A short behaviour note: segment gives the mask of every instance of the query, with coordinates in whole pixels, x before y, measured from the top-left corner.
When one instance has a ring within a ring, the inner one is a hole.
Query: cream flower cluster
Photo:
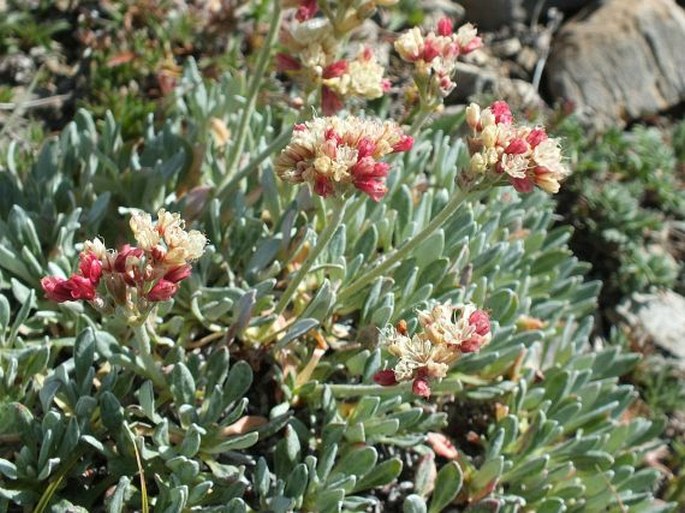
[[[560,181],[569,175],[570,171],[563,162],[559,140],[548,136],[543,127],[532,127],[515,124],[510,108],[504,101],[497,101],[484,110],[476,104],[469,105],[466,110],[466,120],[473,133],[469,139],[470,163],[466,175],[466,182],[475,182],[483,179],[496,182],[501,178],[506,178],[519,192],[530,192],[536,186],[550,193],[559,192]]]
[[[421,94],[425,98],[435,101],[448,95],[456,85],[451,79],[456,67],[458,57],[469,53],[482,46],[482,42],[474,26],[470,24],[463,25],[455,33],[450,18],[442,18],[438,23],[437,30],[424,35],[419,27],[414,27],[403,34],[394,43],[395,49],[403,60],[414,64],[414,80]]]
[[[276,54],[276,62],[278,69],[292,77],[308,94],[319,89],[321,100],[321,108],[324,115],[331,115],[343,108],[345,101],[352,98],[367,99],[380,98],[389,87],[389,81],[384,78],[385,68],[378,62],[371,48],[362,48],[354,58],[338,58],[339,45],[332,23],[324,18],[310,18],[293,24],[289,29],[285,29],[281,34],[281,43],[286,51]]]
[[[52,276],[43,277],[41,284],[47,298],[59,302],[85,299],[102,312],[111,312],[120,308],[130,322],[139,322],[146,317],[154,303],[170,299],[179,290],[179,283],[191,274],[191,263],[202,256],[207,241],[203,234],[195,230],[186,231],[184,222],[178,214],[159,209],[157,221],[153,221],[149,214],[137,211],[132,216],[129,222],[138,246],[125,245],[117,250],[107,248],[100,239],[85,242],[83,251],[79,255],[79,270],[68,279]]]
[[[285,181],[293,184],[308,183],[316,193],[324,197],[343,194],[352,186],[360,190],[377,202],[386,192],[385,180],[390,168],[389,164],[379,160],[391,153],[408,151],[413,146],[413,139],[404,133],[396,122],[350,116],[345,118],[335,117],[321,117],[295,126],[291,141],[282,151],[275,161],[275,170],[279,177]]]
[[[454,305],[448,304],[436,304],[431,310],[417,312],[421,330],[412,336],[408,335],[405,324],[401,323],[396,327],[389,326],[381,332],[381,339],[390,354],[398,359],[394,369],[381,371],[376,374],[374,378],[379,384],[390,385],[405,381],[413,381],[412,389],[415,394],[426,397],[430,395],[429,379],[441,379],[445,377],[449,368],[463,354],[477,351],[491,340],[490,323],[487,313],[476,308],[473,304]]]

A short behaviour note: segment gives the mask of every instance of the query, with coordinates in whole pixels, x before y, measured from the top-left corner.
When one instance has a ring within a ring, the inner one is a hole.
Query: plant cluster
[[[570,172],[557,143],[543,128],[518,125],[503,101],[465,112],[472,136],[466,141],[426,125],[437,110],[454,60],[478,38],[441,20],[435,32],[407,31],[423,44],[420,58],[405,52],[412,81],[394,86],[421,93],[406,106],[403,120],[384,119],[383,110],[359,109],[361,98],[340,92],[353,65],[335,52],[333,76],[323,77],[298,101],[259,103],[269,69],[282,69],[283,58],[270,55],[283,23],[331,24],[333,38],[357,37],[358,23],[392,2],[298,0],[260,3],[271,14],[251,71],[227,73],[219,81],[204,79],[191,58],[177,78],[165,120],[145,117],[141,140],[128,140],[122,122],[109,112],[100,120],[84,108],[30,159],[17,159],[17,144],[9,144],[0,166],[0,511],[321,512],[362,511],[548,513],[667,513],[677,506],[653,498],[663,477],[646,456],[659,446],[663,424],[634,413],[635,389],[619,380],[639,358],[616,347],[593,351],[589,342],[599,283],[584,280],[589,268],[570,253],[568,227],[553,227],[553,205],[548,196]],[[332,90],[345,114],[320,118],[324,88]]]
[[[574,175],[569,179],[562,195],[560,209],[565,221],[573,226],[575,231],[571,244],[575,252],[593,264],[595,275],[603,277],[604,283],[602,302],[605,307],[613,307],[632,292],[643,292],[655,287],[674,288],[682,287],[685,270],[683,266],[683,247],[678,241],[685,219],[685,181],[682,173],[683,153],[682,127],[675,126],[671,140],[665,140],[663,132],[653,127],[636,126],[628,132],[613,129],[593,140],[587,137],[581,126],[573,117],[565,118],[554,131],[563,137],[574,165]]]

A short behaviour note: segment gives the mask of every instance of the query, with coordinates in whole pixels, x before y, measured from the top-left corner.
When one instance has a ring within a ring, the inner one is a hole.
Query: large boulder
[[[546,68],[548,91],[556,101],[572,101],[598,128],[625,121],[632,120],[670,108],[685,100],[685,11],[672,0],[606,0],[594,10],[569,21],[557,35]]]

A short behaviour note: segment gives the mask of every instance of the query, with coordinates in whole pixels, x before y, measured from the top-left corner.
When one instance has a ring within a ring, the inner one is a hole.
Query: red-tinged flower
[[[379,160],[392,152],[405,151],[411,147],[413,140],[405,135],[397,124],[390,121],[382,122],[377,120],[350,116],[344,119],[336,117],[317,118],[295,128],[291,142],[281,153],[275,163],[275,169],[280,178],[291,183],[300,183],[307,182],[318,195],[327,196],[342,193],[351,186],[358,188],[377,201],[387,192],[385,181],[390,168],[388,164]]]
[[[154,286],[147,294],[147,300],[154,302],[165,301],[171,299],[175,295],[179,288],[179,285],[165,279],[160,279]]]
[[[466,108],[466,120],[473,133],[468,145],[471,156],[469,168],[460,178],[461,183],[467,188],[479,183],[498,183],[502,178],[507,179],[516,190],[523,193],[531,192],[536,186],[550,193],[558,192],[561,181],[569,175],[570,171],[564,164],[558,139],[550,138],[544,128],[515,125],[509,106],[503,101],[498,101],[482,111],[475,103]]]
[[[97,286],[102,274],[102,263],[96,254],[90,251],[84,251],[79,254],[79,270],[81,275],[89,279],[93,285]]]
[[[182,265],[169,270],[164,276],[164,280],[166,280],[173,283],[177,283],[189,277],[192,272],[192,267],[189,265]]]
[[[289,72],[298,71],[302,69],[302,65],[299,60],[291,56],[281,52],[276,55],[276,66],[279,72]]]
[[[438,21],[437,26],[437,33],[442,36],[447,37],[452,35],[453,31],[453,23],[451,19],[447,17],[443,17]]]
[[[373,378],[376,383],[382,386],[392,386],[398,383],[393,370],[387,369],[376,372]]]

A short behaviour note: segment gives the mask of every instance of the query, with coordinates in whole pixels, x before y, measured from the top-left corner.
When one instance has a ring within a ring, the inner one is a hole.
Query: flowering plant
[[[486,108],[464,107],[469,138],[429,127],[454,83],[455,61],[483,44],[474,27],[440,19],[435,30],[381,31],[378,40],[366,41],[364,24],[385,21],[394,0],[285,0],[236,4],[237,30],[230,54],[233,72],[218,82],[199,72],[204,64],[188,60],[162,120],[150,119],[138,138],[128,138],[113,114],[99,120],[85,110],[34,158],[23,161],[8,151],[8,172],[0,172],[0,429],[0,511],[136,511],[234,513],[401,511],[412,513],[459,511],[577,513],[669,511],[651,497],[660,475],[641,460],[655,445],[660,423],[639,417],[631,407],[635,391],[618,379],[636,360],[613,346],[591,353],[589,340],[599,283],[584,280],[585,267],[568,251],[568,229],[552,226],[551,194],[569,172],[557,141],[541,127],[516,123],[509,105],[500,100]],[[384,47],[403,68],[396,74],[383,69]],[[132,212],[124,225],[119,212]]]

